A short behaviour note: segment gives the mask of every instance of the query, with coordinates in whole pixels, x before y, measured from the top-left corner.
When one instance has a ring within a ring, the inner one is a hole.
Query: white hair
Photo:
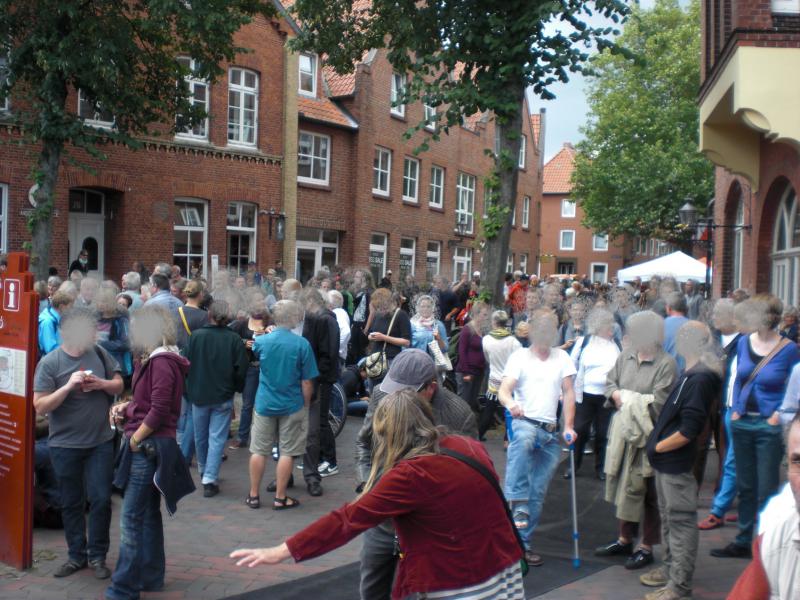
[[[123,285],[126,290],[134,291],[138,291],[141,287],[142,283],[140,274],[134,271],[126,273],[123,277]]]
[[[335,290],[329,290],[327,293],[327,303],[333,308],[342,308],[344,303],[344,299],[342,295],[339,291]]]

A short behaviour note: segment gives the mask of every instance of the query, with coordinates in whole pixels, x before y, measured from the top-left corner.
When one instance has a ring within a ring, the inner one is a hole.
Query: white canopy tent
[[[706,269],[705,263],[691,257],[682,252],[678,251],[671,254],[643,263],[619,270],[616,276],[620,282],[629,282],[638,277],[645,282],[655,276],[672,276],[681,283],[691,279],[701,282],[705,281]]]

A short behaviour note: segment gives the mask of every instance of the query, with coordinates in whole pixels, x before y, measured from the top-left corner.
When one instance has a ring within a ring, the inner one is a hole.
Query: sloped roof
[[[530,116],[531,127],[533,134],[533,143],[534,147],[539,148],[539,138],[541,126],[541,115],[538,113],[531,113]]]
[[[358,129],[358,125],[356,121],[341,108],[327,97],[317,98],[312,98],[304,96],[298,96],[298,111],[300,118],[304,118],[309,120],[326,123],[350,129]]]
[[[574,170],[576,150],[572,144],[567,142],[563,146],[561,150],[549,161],[544,165],[543,184],[543,194],[569,194],[572,190],[571,178]]]
[[[340,97],[353,95],[355,91],[356,79],[356,73],[354,72],[342,75],[336,73],[333,68],[327,66],[323,66],[322,73],[328,88],[329,93],[331,97]]]

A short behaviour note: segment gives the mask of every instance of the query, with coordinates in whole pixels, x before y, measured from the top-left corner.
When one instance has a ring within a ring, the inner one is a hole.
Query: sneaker
[[[691,600],[691,596],[681,594],[667,587],[664,587],[645,595],[645,600]]]
[[[87,562],[79,563],[69,560],[58,568],[52,575],[56,578],[61,578],[69,576],[73,574],[79,570],[86,568]]]
[[[716,529],[724,526],[725,521],[712,513],[710,513],[707,517],[698,523],[698,529],[703,530],[703,531]]]
[[[93,560],[88,563],[93,570],[96,578],[102,580],[107,579],[111,576],[111,572],[106,565],[105,560],[99,559],[97,560]]]
[[[668,579],[667,572],[663,566],[655,569],[645,574],[641,575],[639,579],[642,584],[648,587],[656,587],[658,588],[666,586]]]
[[[279,453],[278,448],[277,446],[273,446],[272,451],[272,458],[275,462],[276,461],[279,459]]]
[[[338,465],[332,465],[326,461],[326,462],[321,465],[318,471],[321,477],[323,478],[335,475],[339,473]],[[323,466],[325,467],[323,470]]]
[[[726,547],[719,549],[714,549],[709,552],[711,556],[719,558],[739,558],[752,559],[752,552],[750,547],[736,544],[737,543],[729,543]]]
[[[247,443],[240,440],[235,440],[228,445],[228,449],[233,450],[235,450],[247,447]]]
[[[210,498],[215,496],[219,494],[220,490],[219,486],[214,483],[203,484],[203,496],[206,498]]]
[[[527,549],[524,556],[527,564],[531,567],[537,567],[542,566],[543,560],[541,556]]]
[[[296,467],[297,469],[302,471],[304,467],[302,462],[298,462],[300,463],[296,465]]]
[[[321,462],[318,466],[318,472],[322,473],[324,471],[330,466],[330,463],[326,460]]]

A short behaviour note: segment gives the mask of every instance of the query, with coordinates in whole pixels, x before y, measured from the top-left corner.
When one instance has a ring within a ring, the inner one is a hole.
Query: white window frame
[[[400,253],[401,261],[404,256],[410,257],[411,265],[410,275],[415,276],[416,247],[416,238],[401,237],[400,242]],[[411,242],[411,247],[409,248],[403,246],[403,242]],[[398,269],[402,273],[402,269]]]
[[[575,230],[571,229],[560,230],[559,237],[559,250],[574,251],[575,249]],[[572,244],[569,246],[564,244],[564,235],[568,233],[572,235]]]
[[[457,182],[456,215],[457,223],[467,223],[466,234],[473,234],[474,230],[474,214],[476,183],[476,177],[467,173],[459,172]]]
[[[79,89],[77,96],[77,114],[83,121],[85,125],[96,128],[103,129],[114,129],[115,121],[112,114],[112,118],[110,121],[103,119],[99,104],[95,104],[93,108],[93,114],[91,118],[85,117],[81,114],[82,105],[85,101],[88,105],[88,100],[84,100],[82,90]],[[0,110],[8,110],[1,107]]]
[[[371,252],[381,252],[383,256],[382,267],[378,277],[382,278],[385,277],[388,259],[388,235],[384,233],[371,232],[370,237],[370,243],[369,250],[370,254],[369,258],[371,258]],[[373,236],[379,236],[383,238],[383,244],[381,245],[373,243]],[[370,262],[369,268],[372,270],[372,265]]]
[[[515,203],[511,211],[511,223],[512,227],[516,227],[516,211],[517,207]]]
[[[521,134],[520,141],[520,145],[518,153],[518,169],[526,169],[526,157],[527,141],[527,137],[525,134]]]
[[[226,219],[226,249],[229,268],[233,268],[230,265],[230,247],[228,235],[232,233],[235,234],[248,234],[252,237],[249,246],[248,261],[252,261],[256,260],[257,235],[258,204],[247,202],[236,201],[229,203]],[[245,207],[253,209],[253,223],[252,227],[242,225],[243,210]],[[238,224],[231,225],[227,218],[231,216],[231,208],[235,208]]]
[[[441,259],[442,243],[438,241],[430,241],[427,243],[426,258],[426,275],[433,277],[438,276],[441,271]],[[428,268],[431,264],[431,259],[435,259],[435,273],[428,273]],[[435,246],[435,250],[431,248]]]
[[[317,69],[318,61],[316,55],[308,53],[301,53],[298,58],[298,94],[309,97],[316,97],[317,93]],[[303,76],[305,74],[311,78],[312,86],[311,90],[304,89],[302,86]],[[311,65],[311,71],[303,70],[303,58],[309,58]]]
[[[379,196],[389,197],[391,188],[391,173],[392,151],[386,148],[376,145],[373,160],[373,182],[372,193]],[[378,174],[378,183],[380,183],[380,175],[385,173],[386,179],[386,185],[385,189],[379,187],[375,187],[375,178]],[[383,159],[385,156],[386,162],[385,167]]]
[[[0,252],[4,253],[4,254],[8,252],[8,215],[9,193],[9,185],[4,183],[0,183]]]
[[[195,101],[195,90],[201,87],[205,89],[205,99],[204,103],[206,116],[200,123],[196,123],[191,129],[177,131],[175,137],[188,140],[208,141],[209,137],[210,92],[210,85],[208,80],[195,77],[192,76],[197,66],[197,61],[191,57],[181,56],[177,60],[189,60],[188,66],[191,73],[183,79],[189,87],[189,100],[192,105],[196,105],[201,103]],[[194,133],[197,128],[201,129],[203,133]]]
[[[470,276],[472,272],[472,249],[464,246],[455,246],[453,254],[453,279],[456,280],[459,278],[461,272],[467,272]],[[462,269],[460,271],[458,266],[461,265]]]
[[[327,135],[301,130],[298,134],[298,174],[297,179],[299,182],[310,183],[320,185],[328,185],[330,178],[331,146],[331,138]],[[320,162],[324,160],[324,179],[319,179],[313,177],[315,162]],[[309,160],[311,176],[308,177],[299,175],[299,169],[300,163],[305,160]],[[310,155],[301,151],[302,146],[301,142],[304,137],[310,138],[311,148]],[[325,142],[325,156],[316,154],[317,145],[317,141]]]
[[[792,15],[796,15],[800,14],[800,1],[796,0],[771,0],[771,11],[773,14]]]
[[[445,169],[437,165],[432,165],[430,173],[429,194],[429,207],[439,208],[443,208],[444,203],[445,185]],[[434,173],[438,173],[438,177],[435,177]]]
[[[510,252],[509,251],[507,258],[506,269],[505,273],[512,273],[514,270],[514,262],[515,257],[514,253]]]
[[[522,206],[522,226],[524,229],[528,229],[530,224],[530,212],[531,196],[524,196]]]
[[[592,250],[595,252],[608,252],[609,248],[609,238],[608,234],[592,234]],[[604,247],[602,246],[598,247],[598,240],[604,240]]]
[[[405,104],[400,104],[395,106],[395,102],[398,102],[399,98],[404,94],[407,83],[406,79],[404,75],[393,72],[391,80],[390,105],[390,113],[394,116],[404,118],[406,106]]]
[[[526,274],[528,273],[527,268],[528,270],[528,253],[521,253],[519,261],[519,270]]]
[[[424,128],[428,131],[435,132],[438,127],[437,108],[429,104],[425,103],[423,104],[424,110],[424,118],[425,124]]]
[[[608,263],[602,262],[591,262],[590,265],[589,275],[593,284],[596,281],[594,277],[594,270],[596,266],[602,266],[604,269],[604,278],[600,283],[608,283]]]
[[[199,256],[190,252],[191,246],[189,231],[203,231],[203,249],[201,257],[203,277],[207,276],[208,264],[207,266],[208,246],[209,212],[209,203],[203,199],[184,197],[178,197],[174,199],[173,203],[195,204],[203,207],[203,212],[204,218],[201,225],[179,225],[175,222],[173,226],[173,231],[182,231],[187,233],[187,254],[175,254],[174,242],[175,243],[173,232],[173,259],[176,255],[187,259],[187,275],[190,267],[191,257]]]
[[[744,241],[744,199],[740,197],[737,208],[735,224],[737,226],[733,234],[733,246],[732,250],[733,266],[733,288],[736,289],[742,287],[742,273]]]
[[[8,64],[8,57],[5,55],[0,55],[0,78],[7,79],[9,71]],[[9,112],[11,109],[10,97],[6,96],[0,103],[0,113]]]
[[[403,184],[402,197],[403,201],[409,202],[417,204],[419,200],[419,187],[420,165],[420,160],[409,157],[404,157]],[[411,171],[414,172],[413,177]]]
[[[576,214],[576,203],[570,199],[564,198],[561,202],[561,218],[575,218]]]
[[[259,82],[259,75],[255,71],[239,67],[230,67],[228,76],[227,145],[233,146],[256,147],[258,139]],[[252,96],[254,101],[253,116],[253,142],[244,140],[245,124],[244,114],[246,110],[243,105],[246,96]],[[239,94],[240,107],[232,107],[231,102],[231,93]],[[231,110],[239,112],[239,125],[231,122]],[[255,80],[254,86],[248,86],[244,83],[246,75],[252,75]],[[239,73],[240,84],[232,84],[232,75],[235,71]],[[238,139],[231,139],[232,127],[235,126]]]

